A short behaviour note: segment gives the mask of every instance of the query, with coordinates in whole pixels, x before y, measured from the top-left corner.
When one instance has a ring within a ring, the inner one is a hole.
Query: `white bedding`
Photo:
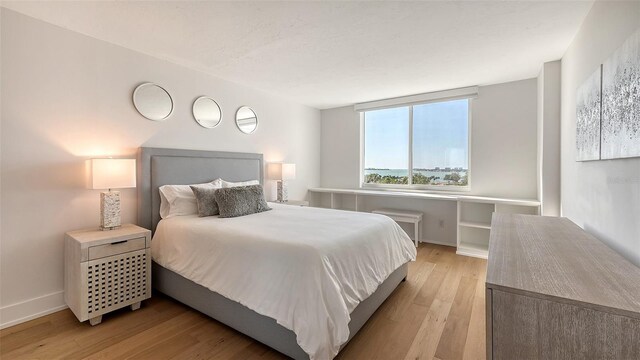
[[[412,241],[394,221],[383,215],[293,206],[269,203],[273,210],[241,217],[221,219],[216,217],[179,216],[163,220],[159,223],[152,242],[152,258],[160,265],[276,321],[296,334],[298,345],[314,359],[331,359],[338,353],[340,346],[348,340],[350,314],[358,304],[372,294],[391,273],[406,262],[415,259],[416,251]]]

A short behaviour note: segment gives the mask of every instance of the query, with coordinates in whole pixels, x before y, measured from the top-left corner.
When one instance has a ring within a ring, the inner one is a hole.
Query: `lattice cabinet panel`
[[[87,265],[86,281],[87,287],[87,311],[89,318],[106,313],[119,308],[148,298],[150,291],[150,270],[148,258],[150,255],[146,249],[95,260],[89,261]]]
[[[90,320],[92,325],[99,323],[103,314],[127,306],[137,309],[142,301],[151,297],[151,263],[150,246],[151,234],[149,230],[133,225],[125,225],[118,229],[109,231],[91,230],[82,230],[67,233],[65,239],[65,299],[70,308],[80,321]]]

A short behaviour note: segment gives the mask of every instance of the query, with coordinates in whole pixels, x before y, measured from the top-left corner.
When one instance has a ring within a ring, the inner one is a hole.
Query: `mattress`
[[[415,259],[416,251],[412,241],[394,221],[382,215],[286,205],[271,203],[272,211],[235,218],[180,216],[160,221],[152,241],[152,258],[160,265],[176,273],[276,321],[296,334],[298,344],[313,359],[331,359],[337,354],[342,344],[348,340],[350,314],[356,306],[374,292],[381,283],[395,270],[407,262]]]

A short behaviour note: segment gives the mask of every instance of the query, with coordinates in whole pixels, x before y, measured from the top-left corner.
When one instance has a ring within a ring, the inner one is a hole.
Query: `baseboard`
[[[427,243],[439,245],[454,247],[456,247],[456,244],[454,243],[450,243],[442,241],[432,240],[422,239],[418,242],[423,243]]]
[[[0,329],[2,329],[28,321],[67,308],[64,299],[64,291],[59,291],[17,303],[5,306],[0,308]]]
[[[482,251],[469,249],[461,248],[463,249],[457,249],[456,254],[465,256],[478,258],[487,260],[488,259],[488,255],[486,251]]]

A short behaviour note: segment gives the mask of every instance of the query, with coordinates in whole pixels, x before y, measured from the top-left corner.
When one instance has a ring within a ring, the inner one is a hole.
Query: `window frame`
[[[430,191],[458,193],[471,191],[472,173],[471,153],[472,137],[472,121],[473,97],[466,97],[457,99],[443,99],[385,107],[360,111],[360,188],[364,189],[393,190],[424,192]],[[413,172],[413,126],[414,120],[413,118],[414,106],[432,103],[452,101],[466,99],[468,102],[467,113],[468,117],[467,121],[468,131],[468,144],[467,161],[468,167],[467,172],[468,180],[466,186],[444,185],[434,185],[412,184]],[[408,184],[388,184],[366,183],[365,178],[365,115],[367,111],[372,111],[385,109],[394,107],[409,107],[409,124],[408,169]]]

